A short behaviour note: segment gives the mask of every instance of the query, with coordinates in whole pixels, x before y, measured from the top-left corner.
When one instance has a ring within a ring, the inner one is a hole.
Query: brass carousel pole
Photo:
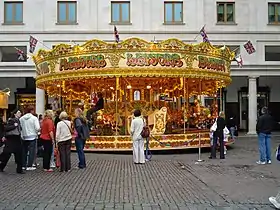
[[[116,112],[114,113],[116,113],[115,116],[116,120],[115,118],[116,123],[115,127],[116,135],[118,134],[118,115],[117,117],[118,109],[118,96],[119,82],[119,77],[116,77],[116,83],[115,98],[116,103],[115,108]]]
[[[186,83],[185,78],[184,76],[183,78],[183,82],[184,94],[184,98],[183,96],[184,100],[184,107],[183,105],[184,109],[184,113],[183,111],[184,115],[184,135],[186,132],[186,86],[185,81]]]
[[[187,78],[186,91],[186,99],[185,97],[186,109],[187,113],[186,114],[190,113],[189,112],[188,108],[189,110],[189,89],[188,80]],[[188,125],[187,129],[189,129],[189,122]]]
[[[222,90],[222,86],[220,86],[220,94],[219,92],[220,96],[220,111],[223,111],[223,101]]]
[[[125,82],[124,84],[124,96],[125,110],[125,116],[124,123],[125,133],[123,134],[127,135],[127,87]]]

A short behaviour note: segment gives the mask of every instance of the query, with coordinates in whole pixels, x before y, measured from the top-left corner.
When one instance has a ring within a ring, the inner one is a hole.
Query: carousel
[[[39,50],[38,54],[33,57],[37,71],[36,83],[37,87],[46,90],[49,96],[55,98],[61,102],[62,109],[73,115],[75,109],[82,104],[85,112],[93,107],[98,100],[97,95],[104,101],[104,105],[92,114],[91,138],[86,141],[85,151],[121,151],[132,150],[132,141],[130,135],[130,126],[134,109],[140,109],[151,130],[150,149],[155,150],[182,149],[200,147],[210,147],[209,128],[219,111],[219,103],[217,99],[221,89],[225,87],[231,82],[230,73],[230,64],[235,55],[227,48],[216,48],[209,43],[187,44],[177,39],[170,39],[156,43],[147,41],[137,38],[131,38],[118,43],[108,43],[98,40],[91,40],[82,45],[58,44],[51,50]],[[204,106],[201,100],[204,95],[213,98],[211,105]],[[233,143],[229,139],[228,144]]]

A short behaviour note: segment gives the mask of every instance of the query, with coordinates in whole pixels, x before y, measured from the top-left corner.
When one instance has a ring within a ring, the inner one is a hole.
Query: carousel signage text
[[[214,58],[210,58],[203,56],[198,56],[198,60],[199,62],[198,67],[202,69],[206,69],[219,71],[224,72],[226,71],[225,62],[223,60]]]
[[[70,57],[66,59],[65,58],[60,60],[60,66],[59,70],[61,71],[68,70],[75,70],[89,68],[102,68],[106,67],[107,64],[104,56],[102,55],[92,55],[88,56]]]
[[[149,54],[145,53],[137,53],[135,54],[127,53],[126,58],[127,56],[127,66],[132,66],[130,67],[139,66],[157,66],[158,64],[162,66],[169,67],[182,67],[183,65],[183,63],[179,54],[161,54],[153,53]]]

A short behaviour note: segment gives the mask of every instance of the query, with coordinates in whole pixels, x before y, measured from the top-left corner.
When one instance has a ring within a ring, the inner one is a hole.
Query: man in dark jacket
[[[10,158],[12,153],[14,154],[17,167],[16,172],[21,174],[23,173],[22,166],[22,149],[21,134],[20,123],[19,119],[21,115],[21,111],[17,110],[13,112],[12,111],[12,115],[9,119],[6,126],[5,127],[5,135],[6,139],[5,146],[3,151],[0,155],[0,172],[3,172]]]
[[[258,119],[257,123],[256,130],[258,134],[259,148],[260,158],[258,162],[257,160],[257,164],[261,164],[262,165],[267,164],[265,163],[271,164],[271,142],[270,144],[271,138],[271,133],[275,125],[275,122],[271,115],[269,113],[267,107],[263,107],[261,111],[263,113],[262,114]]]
[[[220,159],[225,159],[224,148],[224,129],[226,126],[225,116],[224,112],[220,112],[219,115],[219,116],[216,121],[216,131],[214,131],[213,138],[213,144],[211,148],[211,156],[208,158],[213,159],[217,158],[216,157],[216,150],[218,142],[219,140],[220,148]]]

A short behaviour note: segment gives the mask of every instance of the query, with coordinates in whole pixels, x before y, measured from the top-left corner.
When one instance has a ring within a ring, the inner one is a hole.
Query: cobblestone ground
[[[74,169],[67,173],[56,172],[52,173],[44,173],[41,169],[21,175],[16,175],[14,162],[10,161],[5,173],[0,173],[0,209],[86,209],[90,210],[95,209],[109,210],[113,209],[136,210],[165,210],[169,209],[196,210],[217,209],[224,210],[237,209],[235,210],[256,209],[267,210],[272,208],[268,201],[268,197],[276,194],[279,186],[279,165],[274,161],[271,165],[257,166],[254,162],[258,159],[257,140],[253,138],[240,138],[228,153],[226,160],[207,160],[208,152],[203,152],[202,157],[205,161],[201,163],[195,163],[198,155],[194,152],[159,155],[153,155],[152,161],[144,165],[133,165],[130,155],[102,154],[87,154],[87,169],[83,170]],[[273,141],[273,149],[280,141],[280,137],[275,137]],[[72,155],[73,168],[77,163],[76,154]]]

